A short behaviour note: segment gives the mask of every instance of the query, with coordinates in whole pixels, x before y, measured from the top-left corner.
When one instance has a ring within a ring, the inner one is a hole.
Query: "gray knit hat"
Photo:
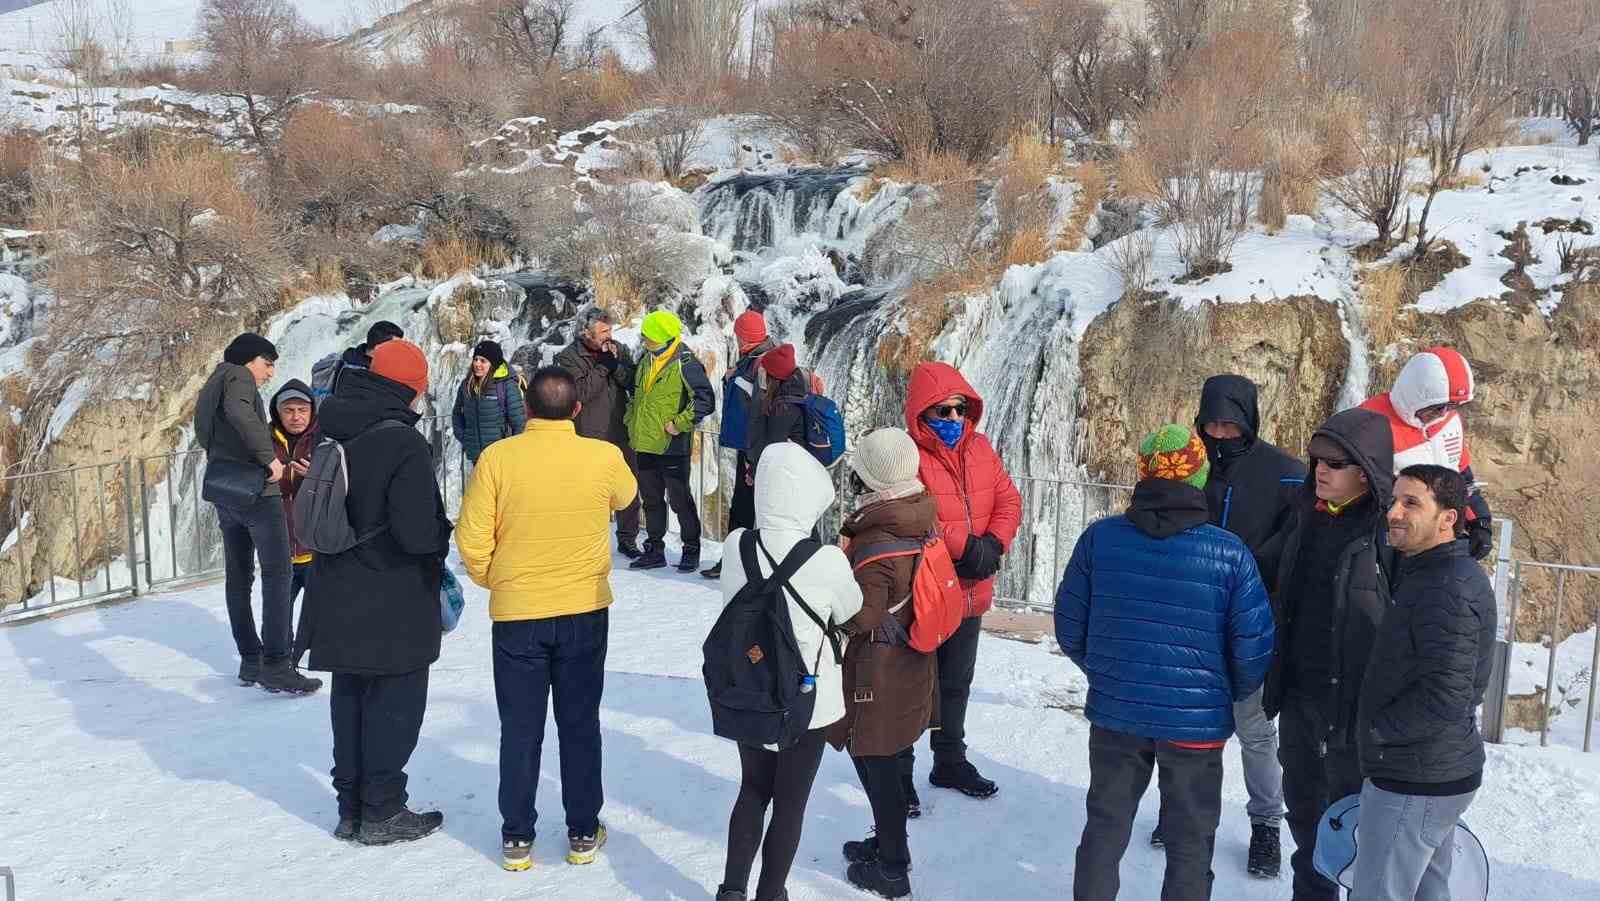
[[[873,492],[893,492],[897,494],[907,493],[912,486],[921,487],[918,475],[920,456],[915,442],[903,428],[882,428],[869,434],[857,444],[850,463],[851,468]]]

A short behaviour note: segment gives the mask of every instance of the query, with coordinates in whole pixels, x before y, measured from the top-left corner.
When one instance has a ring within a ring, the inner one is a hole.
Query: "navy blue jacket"
[[[1080,535],[1059,590],[1055,610],[1057,640],[1065,653],[1087,674],[1090,686],[1086,714],[1092,724],[1121,733],[1162,740],[1199,742],[1226,740],[1234,730],[1232,705],[1261,687],[1274,652],[1274,624],[1269,601],[1249,548],[1236,536],[1206,522],[1209,515],[1203,491],[1178,482],[1148,478],[1137,485],[1128,513],[1096,522]]]
[[[771,340],[766,340],[740,357],[733,367],[729,369],[723,380],[722,416],[718,443],[723,448],[744,451],[751,447],[751,439],[748,429],[758,365],[762,356],[775,347]]]

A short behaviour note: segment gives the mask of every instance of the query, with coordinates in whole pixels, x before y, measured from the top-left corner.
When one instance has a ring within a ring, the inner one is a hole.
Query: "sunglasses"
[[[954,417],[965,418],[968,408],[965,403],[958,403],[956,404],[944,404],[936,406],[932,408],[936,418],[943,419],[948,419]]]
[[[1351,466],[1355,465],[1354,461],[1348,459],[1328,458],[1311,455],[1310,460],[1313,467],[1320,465],[1331,471],[1341,471]]]

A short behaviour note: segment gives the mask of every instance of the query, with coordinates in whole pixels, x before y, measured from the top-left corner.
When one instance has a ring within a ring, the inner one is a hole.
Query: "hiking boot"
[[[618,539],[618,552],[623,556],[631,561],[639,558],[642,554],[634,539]]]
[[[722,568],[722,563],[720,560],[715,564],[699,572],[701,576],[709,580],[719,580]]]
[[[648,547],[628,565],[630,569],[639,571],[665,568],[667,564],[663,550],[658,547]]]
[[[906,815],[908,819],[920,818],[922,811],[919,796],[915,788],[914,781],[911,775],[902,775],[902,782],[903,793],[906,800]]]
[[[1281,868],[1280,831],[1278,827],[1262,824],[1253,824],[1247,864],[1248,874],[1264,878],[1278,878]]]
[[[403,808],[399,813],[383,821],[363,821],[357,834],[357,840],[363,845],[384,845],[417,840],[432,834],[442,826],[444,815],[439,811],[415,812]]]
[[[569,853],[567,857],[567,863],[574,865],[584,865],[591,864],[596,860],[599,850],[606,843],[607,835],[604,825],[598,827],[595,835],[583,836],[569,836]]]
[[[505,839],[502,843],[502,869],[513,872],[520,872],[529,870],[532,866],[531,849],[531,842],[526,840],[512,839]]]
[[[884,898],[894,899],[907,898],[912,894],[907,870],[903,868],[894,868],[880,862],[876,862],[854,863],[847,868],[847,878],[850,883],[860,889]]]
[[[843,855],[849,863],[872,863],[878,861],[879,851],[878,838],[873,835],[859,841],[849,841],[845,842],[842,849]]]
[[[1150,845],[1154,848],[1164,848],[1164,839],[1162,826],[1158,820],[1158,825],[1152,832],[1150,836]]]
[[[719,886],[714,901],[747,901],[747,895],[746,891],[734,888],[730,888],[725,886]]]
[[[271,662],[264,665],[258,680],[260,687],[270,693],[284,693],[296,695],[309,695],[319,690],[323,683],[320,679],[306,677],[295,669],[286,657],[279,661]]]
[[[699,567],[700,561],[700,550],[698,547],[690,548],[683,548],[680,560],[676,566],[677,570],[682,573],[688,573],[696,571]]]
[[[255,684],[260,677],[261,665],[260,655],[248,655],[241,658],[237,679],[241,686],[249,686]]]
[[[956,790],[970,797],[982,799],[994,796],[998,791],[998,786],[993,782],[983,777],[969,761],[963,760],[956,763],[946,765],[936,763],[928,779],[933,786]]]
[[[351,842],[355,840],[360,828],[360,821],[351,817],[341,817],[333,833],[333,837],[341,841]]]

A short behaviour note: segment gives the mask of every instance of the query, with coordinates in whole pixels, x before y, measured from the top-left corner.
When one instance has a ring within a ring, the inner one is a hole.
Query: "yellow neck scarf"
[[[676,356],[681,342],[681,338],[676,338],[659,353],[655,355],[647,371],[643,387],[645,391],[649,391],[657,381],[664,370]]]

